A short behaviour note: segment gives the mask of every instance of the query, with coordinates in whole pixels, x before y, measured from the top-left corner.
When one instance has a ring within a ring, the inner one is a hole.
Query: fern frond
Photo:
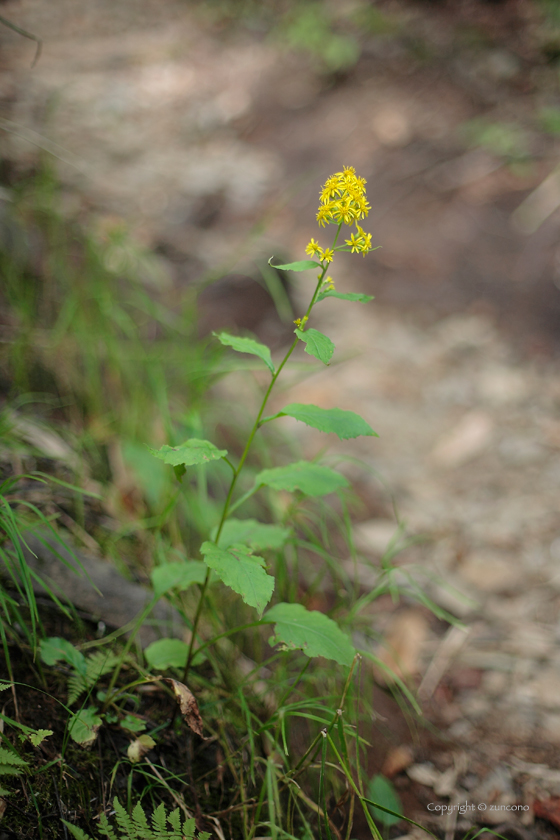
[[[167,838],[168,834],[166,826],[167,820],[164,803],[160,803],[158,807],[154,812],[152,816],[152,824],[155,837],[159,839]]]
[[[168,815],[168,821],[172,828],[175,833],[181,836],[180,814],[179,809],[175,809]]]
[[[135,829],[132,821],[125,809],[120,803],[116,797],[112,803],[115,810],[117,823],[121,831],[126,832],[126,840],[136,840]]]
[[[148,824],[146,815],[140,802],[138,802],[135,807],[132,813],[132,819],[136,833],[136,836],[141,840],[152,840],[153,834]]]
[[[195,832],[196,824],[195,818],[185,819],[183,826],[183,833],[185,837],[185,840],[192,840],[194,836]]]
[[[111,827],[105,814],[104,813],[101,815],[100,822],[99,833],[104,835],[110,840],[118,840],[117,836],[113,831]]]
[[[80,674],[75,670],[68,680],[68,704],[71,705],[79,698],[82,693],[95,685],[99,678],[112,670],[119,659],[115,656],[102,651],[97,651],[88,656],[86,662],[86,670],[85,674]]]
[[[72,836],[77,840],[92,840],[92,838],[88,835],[80,828],[70,823],[65,820],[62,820],[63,824],[68,828]]]

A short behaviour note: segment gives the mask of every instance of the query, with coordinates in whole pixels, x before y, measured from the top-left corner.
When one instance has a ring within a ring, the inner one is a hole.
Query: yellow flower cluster
[[[366,179],[356,176],[354,167],[345,167],[342,171],[334,174],[328,178],[320,194],[321,203],[317,215],[317,222],[322,226],[333,222],[337,224],[343,223],[350,226],[368,215],[370,208],[365,192]]]
[[[321,227],[331,223],[339,225],[344,224],[351,226],[355,224],[357,232],[350,235],[350,239],[344,241],[353,253],[361,253],[364,257],[373,247],[371,243],[372,238],[371,234],[367,234],[358,223],[363,218],[367,217],[370,208],[365,191],[366,180],[356,175],[354,167],[344,167],[343,171],[336,173],[329,177],[321,191],[320,198],[321,202],[316,219]],[[344,248],[328,248],[323,250],[319,244],[312,238],[305,249],[307,254],[312,257],[317,256],[321,262],[331,263],[334,255],[334,250],[348,250]]]

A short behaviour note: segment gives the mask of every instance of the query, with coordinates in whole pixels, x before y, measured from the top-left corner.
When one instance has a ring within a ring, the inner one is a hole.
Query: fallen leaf
[[[399,773],[408,768],[412,763],[414,759],[412,749],[407,745],[400,745],[391,749],[386,756],[381,772],[386,777],[391,779]]]
[[[163,681],[171,684],[184,719],[188,726],[197,734],[202,738],[206,740],[203,735],[203,723],[196,700],[194,696],[188,687],[179,681],[168,678]]]
[[[148,735],[144,734],[132,742],[127,749],[127,756],[132,763],[138,763],[146,753],[150,751],[155,746],[156,742]]]
[[[428,625],[426,619],[422,613],[414,609],[406,609],[393,617],[383,641],[383,646],[378,655],[381,665],[374,665],[374,675],[377,682],[382,685],[392,685],[397,677],[406,681],[415,676],[420,672],[421,649],[428,635]]]
[[[534,813],[536,817],[546,820],[558,828],[560,828],[560,796],[554,796],[544,800],[534,800]]]

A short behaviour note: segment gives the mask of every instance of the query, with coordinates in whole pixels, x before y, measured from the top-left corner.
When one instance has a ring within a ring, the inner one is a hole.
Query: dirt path
[[[379,557],[397,530],[393,500],[404,535],[428,538],[399,554],[401,584],[409,593],[400,609],[382,601],[374,615],[419,680],[427,711],[451,740],[436,755],[417,754],[399,783],[424,809],[412,816],[427,822],[430,802],[500,805],[486,821],[519,826],[516,837],[540,837],[532,802],[560,794],[559,600],[560,378],[551,360],[557,350],[560,294],[555,286],[559,216],[553,212],[532,234],[520,232],[518,206],[556,165],[557,142],[527,129],[534,163],[510,168],[484,149],[466,150],[457,129],[467,120],[491,111],[494,119],[532,118],[531,57],[498,43],[470,61],[468,51],[452,53],[451,24],[443,14],[426,44],[441,43],[433,61],[415,60],[399,39],[371,38],[356,69],[337,81],[312,71],[305,57],[283,54],[256,32],[221,30],[179,2],[143,2],[100,3],[25,0],[3,3],[2,14],[44,38],[43,56],[35,69],[30,67],[34,47],[1,30],[5,71],[0,79],[4,152],[24,167],[36,162],[41,148],[55,158],[69,210],[96,218],[100,231],[125,218],[139,247],[158,249],[145,271],[146,283],[188,283],[219,271],[232,253],[239,253],[235,270],[254,276],[254,260],[281,253],[299,256],[312,234],[318,186],[344,162],[367,177],[372,210],[368,226],[383,248],[370,259],[341,262],[336,279],[340,289],[369,291],[379,299],[369,307],[322,305],[319,324],[351,358],[289,391],[291,398],[358,410],[373,424],[381,439],[344,447],[384,480],[355,471],[369,513],[356,528],[357,544],[372,561],[359,567],[365,586],[374,585]],[[415,580],[437,605],[465,623],[461,630],[412,606]],[[410,33],[429,29],[430,18],[411,11]],[[320,441],[297,426],[307,451],[313,454]],[[529,811],[505,811],[511,804],[529,805]],[[445,818],[438,813],[431,824],[441,828]],[[264,228],[259,239],[253,229],[258,220]],[[459,816],[459,829],[473,815]]]

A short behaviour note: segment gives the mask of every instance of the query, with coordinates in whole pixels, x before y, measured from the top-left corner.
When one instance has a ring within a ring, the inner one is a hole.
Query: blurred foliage
[[[528,138],[525,131],[517,124],[504,122],[492,122],[482,118],[476,118],[463,124],[461,128],[463,136],[469,145],[483,148],[508,163],[517,163],[528,160],[530,156]]]

